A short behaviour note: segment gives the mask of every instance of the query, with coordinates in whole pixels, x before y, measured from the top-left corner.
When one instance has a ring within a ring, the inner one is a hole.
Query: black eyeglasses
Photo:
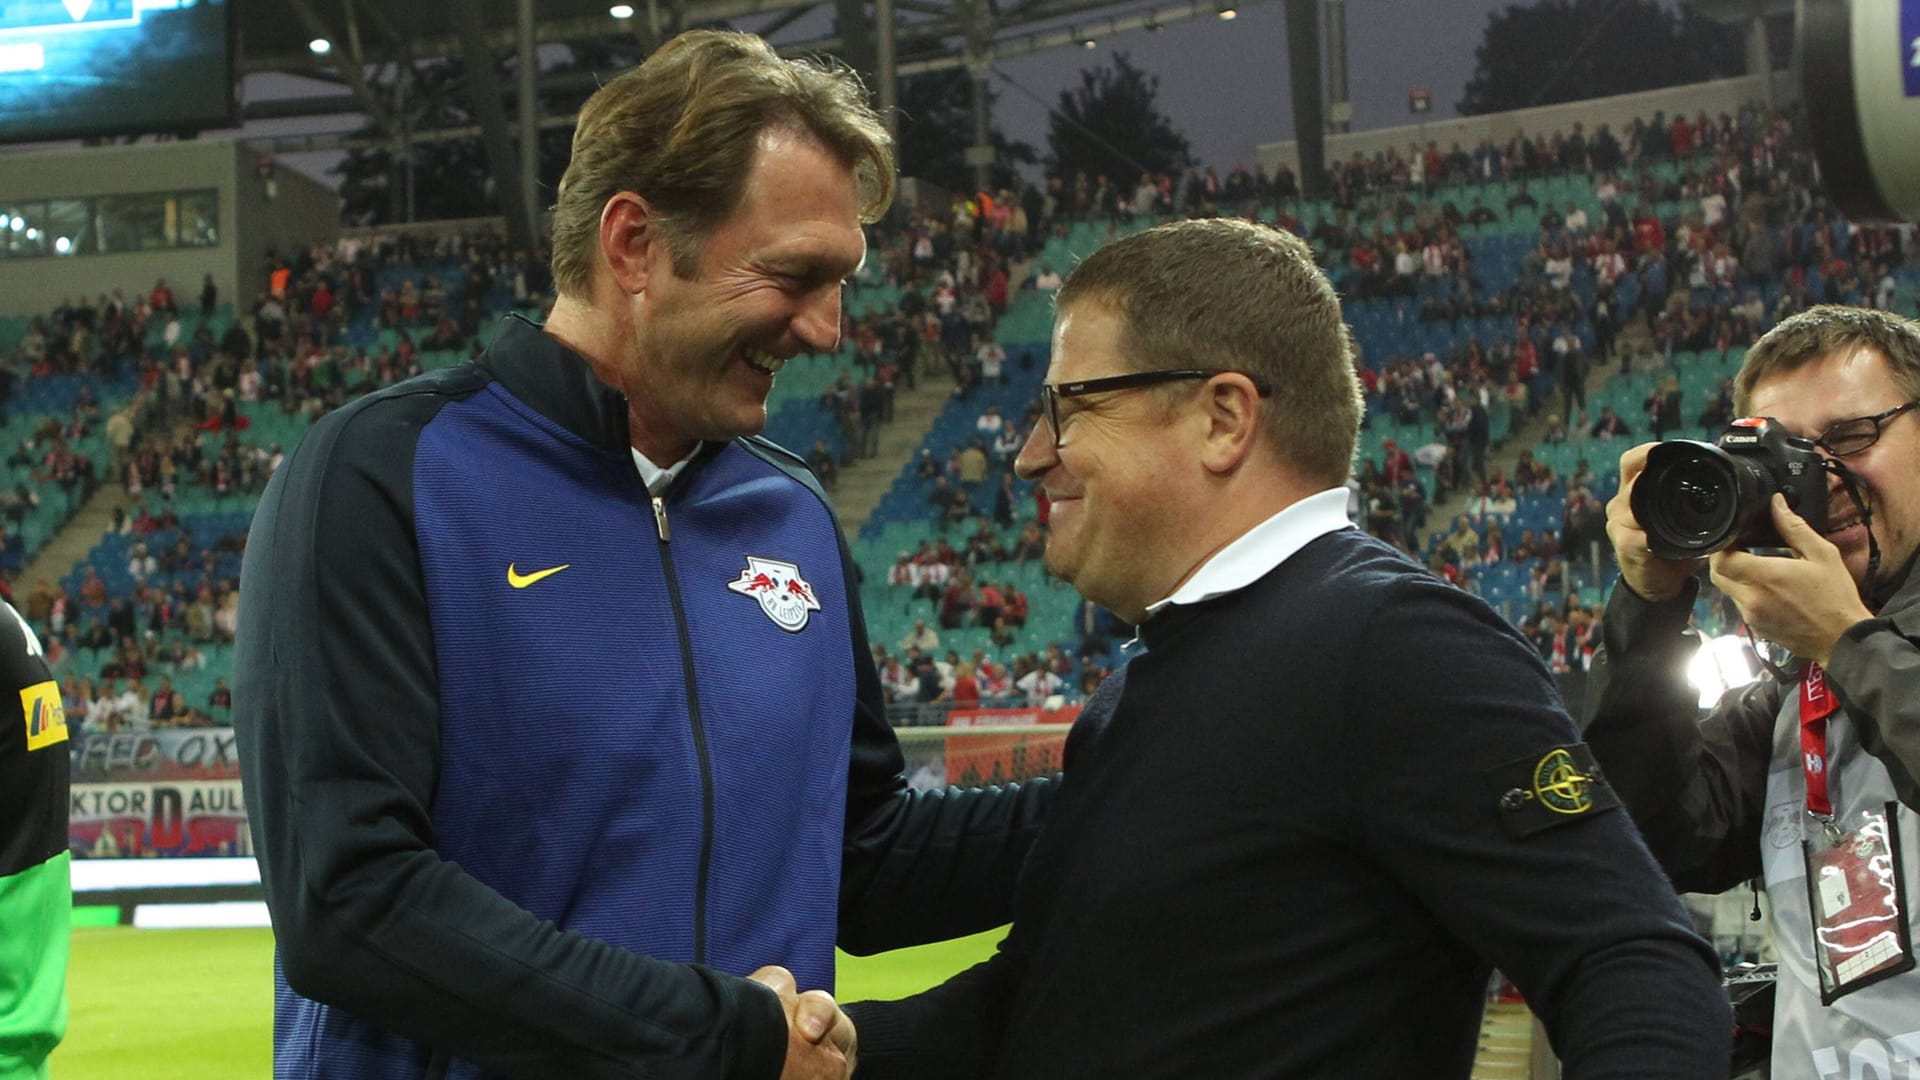
[[[1847,457],[1864,451],[1878,441],[1885,426],[1900,415],[1920,406],[1920,398],[1874,415],[1839,420],[1832,423],[1816,438],[1811,441],[1834,457]]]
[[[1134,389],[1176,381],[1204,379],[1223,374],[1240,374],[1251,379],[1259,396],[1264,397],[1271,395],[1271,388],[1264,380],[1250,373],[1232,370],[1176,369],[1137,372],[1093,379],[1042,385],[1041,389],[1045,415],[1057,450],[1061,445],[1061,420],[1058,401],[1063,398],[1074,398],[1097,393]]]

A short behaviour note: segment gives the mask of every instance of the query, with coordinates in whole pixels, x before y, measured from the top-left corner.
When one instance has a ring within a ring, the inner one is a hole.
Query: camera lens
[[[1649,548],[1657,555],[1670,558],[1689,558],[1707,554],[1727,546],[1733,537],[1740,506],[1739,487],[1733,465],[1726,454],[1714,446],[1678,439],[1659,445],[1650,452],[1646,469],[1635,484],[1631,500],[1634,514],[1649,537]]]
[[[1665,512],[1664,519],[1674,532],[1688,536],[1713,536],[1731,523],[1735,500],[1729,476],[1709,462],[1695,459],[1678,463],[1663,474],[1657,486],[1657,497]]]

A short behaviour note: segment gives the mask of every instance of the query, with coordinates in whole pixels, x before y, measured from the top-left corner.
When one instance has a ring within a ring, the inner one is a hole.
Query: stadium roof
[[[373,120],[373,133],[277,137],[256,148],[275,153],[324,150],[387,141],[483,136],[512,232],[532,235],[533,224],[514,212],[521,191],[533,191],[534,153],[523,139],[518,183],[508,167],[512,121],[505,113],[506,90],[493,64],[470,64],[458,90],[474,102],[474,125],[413,130],[377,85],[420,61],[600,41],[636,43],[644,54],[683,27],[733,25],[762,34],[785,54],[830,53],[879,78],[881,104],[890,102],[890,77],[972,66],[983,79],[986,64],[1004,57],[1086,43],[1094,36],[1218,15],[1261,0],[881,0],[619,0],[530,0],[445,0],[439,3],[386,4],[376,0],[286,0],[285,5],[231,1],[237,22],[240,73],[301,75],[340,85],[347,94],[251,96],[243,112],[248,121],[360,113]],[[524,88],[558,86],[558,80],[594,78],[593,72],[542,73],[538,63],[519,66],[514,76]],[[534,93],[515,93],[520,125],[570,126],[571,116],[537,116]],[[894,27],[889,44],[878,31],[885,22]]]
[[[330,68],[332,64],[309,53],[308,42],[318,35],[345,41],[348,33],[357,33],[370,59],[408,51],[419,59],[458,53],[455,3],[382,4],[358,0],[289,0],[288,4],[241,3],[236,5],[246,71],[307,71]],[[644,0],[634,18],[613,18],[608,0],[540,0],[536,7],[536,39],[541,42],[564,42],[646,34],[649,26]],[[683,25],[706,20],[725,20],[758,13],[779,12],[798,6],[789,0],[698,0],[657,6],[662,20],[672,21],[677,14]],[[475,0],[482,22],[497,45],[508,46],[515,40],[517,0]],[[326,33],[314,30],[317,21]]]
[[[366,0],[288,0],[288,4],[236,3],[242,52],[242,72],[277,71],[311,75],[333,72],[340,57],[320,57],[309,51],[308,42],[320,36],[349,47],[356,36],[366,62],[454,55],[461,51],[456,16],[463,3],[382,4]],[[541,44],[616,39],[650,44],[653,37],[685,27],[751,20],[767,23],[753,28],[768,37],[816,10],[847,12],[860,24],[859,34],[871,40],[873,32],[868,4],[836,0],[642,0],[626,5],[635,13],[624,19],[611,15],[612,0],[539,0],[535,7],[535,39]],[[1188,7],[1211,14],[1227,3],[1140,0],[981,0],[990,42],[1020,36],[1050,22],[1097,12],[1138,11],[1180,18]],[[894,0],[901,62],[959,51],[973,0]],[[504,49],[515,44],[517,0],[472,0],[492,45]],[[798,42],[779,42],[785,51],[841,51],[846,43],[836,36]]]
[[[518,0],[453,0],[431,4],[383,4],[370,0],[288,0],[287,6],[237,3],[241,74],[288,73],[334,83],[346,91],[337,96],[254,97],[245,104],[246,119],[257,120],[362,112],[387,125],[369,86],[386,64],[465,54],[459,20],[469,9],[477,16],[487,44],[497,51],[516,47]],[[1215,15],[1225,8],[1251,6],[1264,0],[894,0],[897,74],[966,67],[968,18],[976,11],[983,21],[976,56],[985,61],[1081,44],[1085,38]],[[536,0],[533,37],[540,46],[600,40],[636,43],[645,51],[683,27],[729,24],[762,34],[785,54],[832,53],[867,71],[878,71],[873,8],[867,0],[629,0],[627,18],[611,14],[612,0]],[[314,54],[308,43],[323,37],[334,45],[326,55]],[[835,23],[856,28],[846,37],[831,35]],[[541,86],[553,85],[553,76],[541,75]]]

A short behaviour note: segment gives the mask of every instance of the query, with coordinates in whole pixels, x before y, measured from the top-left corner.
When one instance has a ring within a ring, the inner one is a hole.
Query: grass
[[[951,976],[989,957],[1004,933],[1004,928],[974,936],[862,958],[838,954],[837,977],[837,997],[846,1002],[904,997],[939,984]]]
[[[52,1080],[221,1080],[270,1076],[272,936],[268,930],[139,930],[117,927],[77,927],[73,933],[69,978],[70,1017],[67,1037],[51,1060]],[[839,955],[839,997],[845,1001],[900,997],[925,989],[987,957],[1003,932],[994,931],[968,938],[865,958]]]
[[[131,1077],[155,1080],[265,1077],[271,1075],[272,937],[268,930],[137,930],[126,927],[81,927],[73,931],[69,972],[69,1033],[50,1061],[55,1080],[84,1080]]]

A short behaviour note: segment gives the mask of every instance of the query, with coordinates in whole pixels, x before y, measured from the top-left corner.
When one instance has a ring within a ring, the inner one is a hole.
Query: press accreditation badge
[[[1825,1006],[1853,991],[1916,967],[1909,934],[1908,909],[1894,803],[1813,825],[1803,846],[1814,935],[1815,959]]]

